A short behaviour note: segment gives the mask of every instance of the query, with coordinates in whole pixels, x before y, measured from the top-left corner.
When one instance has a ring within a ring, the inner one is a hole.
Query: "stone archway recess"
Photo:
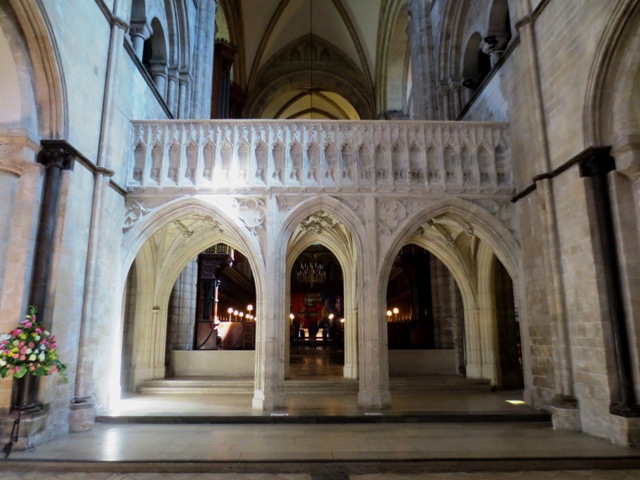
[[[616,240],[621,274],[621,287],[626,317],[626,335],[629,339],[633,372],[640,370],[640,332],[637,325],[640,314],[640,303],[636,292],[640,289],[640,280],[635,274],[640,268],[640,258],[637,253],[640,240],[638,218],[639,214],[638,201],[640,194],[640,81],[640,0],[619,0],[616,5],[600,39],[589,74],[583,110],[584,149],[611,147],[611,154],[615,160],[615,170],[608,174]],[[636,380],[634,385],[636,398],[640,398],[640,383]],[[612,346],[608,352],[610,363],[615,364]],[[620,382],[614,378],[612,391],[616,390],[615,384]]]
[[[133,262],[136,266],[137,284],[135,301],[132,361],[129,387],[135,389],[142,381],[165,377],[165,355],[168,306],[171,291],[180,273],[193,258],[213,244],[224,243],[242,252],[247,257],[256,281],[256,312],[264,311],[265,300],[264,289],[264,271],[260,249],[241,227],[223,211],[232,200],[225,201],[218,198],[215,207],[201,200],[189,199],[170,202],[145,218],[128,232],[123,243],[123,274],[127,275]],[[264,327],[259,321],[256,326],[258,336]],[[121,285],[125,286],[126,278],[122,277]]]
[[[464,205],[463,200],[445,203],[421,213],[398,234],[387,255],[381,269],[380,296],[385,294],[393,260],[402,246],[411,243],[430,251],[449,269],[461,292],[464,310],[466,365],[467,376],[471,378],[484,378],[490,380],[491,384],[499,387],[501,383],[500,361],[498,349],[498,330],[496,318],[495,296],[492,272],[496,258],[500,259],[516,286],[518,281],[517,244],[509,232],[503,232],[505,228],[476,206]]]
[[[291,272],[295,261],[304,250],[315,243],[320,243],[331,251],[337,258],[343,273],[345,324],[345,361],[343,371],[344,378],[357,379],[357,364],[356,313],[357,309],[356,294],[356,254],[353,241],[350,233],[343,223],[334,216],[321,209],[301,221],[296,228],[290,239],[287,247],[286,282],[286,297],[290,300],[290,284]]]

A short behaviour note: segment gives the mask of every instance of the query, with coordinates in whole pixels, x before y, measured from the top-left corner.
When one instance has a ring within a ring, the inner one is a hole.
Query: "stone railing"
[[[132,150],[127,179],[127,190],[134,192],[168,190],[226,191],[245,187],[254,189],[284,187],[357,189],[370,188],[381,190],[391,187],[409,187],[428,190],[482,192],[510,191],[513,187],[508,123],[391,121],[304,121],[235,120],[231,121],[141,121],[132,123]]]

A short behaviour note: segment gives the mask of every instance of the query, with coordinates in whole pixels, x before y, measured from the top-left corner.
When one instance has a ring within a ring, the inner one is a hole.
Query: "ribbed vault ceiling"
[[[357,82],[346,80],[350,85],[332,89],[325,74],[325,84],[313,84],[313,62],[309,60],[309,85],[302,89],[298,83],[296,92],[279,86],[279,91],[269,93],[269,98],[260,98],[260,111],[266,116],[265,111],[285,113],[290,116],[279,118],[302,118],[314,111],[319,112],[319,118],[339,118],[340,111],[346,115],[354,110],[344,96],[335,96],[330,92],[344,92],[356,89],[363,98],[373,97],[373,86],[376,67],[376,50],[382,3],[389,0],[220,0],[219,4],[226,18],[218,34],[228,35],[230,41],[238,46],[238,56],[233,79],[246,88],[250,102],[257,96],[263,95],[264,83],[261,78],[273,63],[272,61],[297,42],[311,34],[321,41],[329,43],[339,51],[343,66],[345,57],[353,64],[358,76]],[[306,92],[310,95],[308,99],[293,103],[299,105],[298,110],[288,102]],[[308,58],[317,58],[324,53],[324,48],[319,48],[307,57],[303,55],[303,62]],[[315,91],[324,91],[324,98],[316,98]],[[291,68],[300,74],[300,65]],[[280,99],[282,103],[278,105],[276,98]]]

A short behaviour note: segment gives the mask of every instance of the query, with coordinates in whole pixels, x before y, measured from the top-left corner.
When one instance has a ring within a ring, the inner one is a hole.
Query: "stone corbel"
[[[628,177],[634,181],[640,179],[640,135],[629,135],[620,146],[616,145],[615,150],[612,154],[616,160],[616,170],[620,173]]]
[[[26,137],[10,137],[6,138],[0,137],[0,172],[5,172],[19,177],[23,175],[27,169],[35,164],[36,152],[41,148],[37,143]]]

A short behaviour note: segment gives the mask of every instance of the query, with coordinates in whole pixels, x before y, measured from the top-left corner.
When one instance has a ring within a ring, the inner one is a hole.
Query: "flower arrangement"
[[[54,336],[36,321],[36,307],[30,306],[27,314],[14,331],[0,335],[0,377],[5,378],[11,374],[16,378],[21,378],[28,374],[35,376],[46,376],[56,373],[60,373],[64,381],[66,381],[65,371],[66,367],[59,359],[57,351],[56,337]]]

